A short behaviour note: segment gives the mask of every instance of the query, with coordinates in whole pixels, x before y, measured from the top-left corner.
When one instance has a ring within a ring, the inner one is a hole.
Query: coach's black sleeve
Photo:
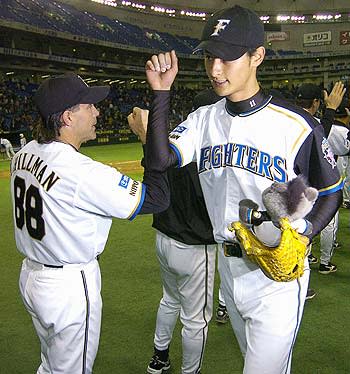
[[[162,172],[166,170],[171,166],[177,164],[177,156],[171,149],[169,146],[168,135],[168,120],[170,101],[170,91],[154,91],[154,95],[149,115],[146,139],[146,165],[149,170],[158,171]]]

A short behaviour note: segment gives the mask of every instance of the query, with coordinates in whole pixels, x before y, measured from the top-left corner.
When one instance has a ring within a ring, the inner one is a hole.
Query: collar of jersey
[[[65,144],[71,147],[77,152],[79,152],[79,150],[73,145],[69,143],[56,139],[54,141],[58,143]]]
[[[243,117],[251,115],[262,109],[269,104],[272,97],[271,95],[267,95],[260,89],[255,95],[248,99],[238,102],[233,102],[227,99],[226,100],[225,108],[230,115],[235,116]]]

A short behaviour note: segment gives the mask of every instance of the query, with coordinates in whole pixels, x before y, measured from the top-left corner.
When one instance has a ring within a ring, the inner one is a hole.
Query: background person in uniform
[[[143,183],[133,180],[115,169],[93,160],[78,152],[81,144],[96,137],[96,125],[99,112],[94,104],[106,98],[109,92],[109,86],[90,87],[76,74],[72,73],[43,81],[35,95],[35,100],[43,120],[35,135],[36,140],[30,142],[16,154],[11,163],[11,187],[16,246],[24,256],[19,282],[22,299],[31,317],[41,344],[41,363],[37,373],[91,373],[98,348],[102,312],[101,279],[98,257],[104,250],[113,217],[132,220],[137,214],[158,212],[167,208],[169,201],[169,193],[165,174],[145,170]],[[148,146],[152,148],[153,138],[149,136]]]
[[[350,206],[350,165],[349,156],[347,155],[338,157],[337,165],[344,179],[343,198],[343,207],[349,210]],[[343,100],[341,104],[336,111],[335,116],[336,123],[344,125],[349,129],[350,123],[350,105],[349,98],[344,96]]]
[[[208,325],[212,317],[213,303],[213,290],[215,273],[216,245],[198,177],[197,163],[191,163],[184,168],[168,170],[168,177],[170,188],[170,205],[167,210],[153,215],[153,226],[156,230],[156,250],[161,272],[163,288],[163,295],[158,308],[154,338],[154,353],[147,368],[147,372],[153,374],[160,374],[170,369],[169,348],[174,330],[179,314],[182,325],[182,361],[181,374],[199,373],[202,364],[208,330]],[[220,99],[213,90],[206,90],[199,93],[194,99],[194,109],[201,106],[210,104]],[[134,107],[134,111],[141,111],[141,115],[136,117],[142,121],[137,126],[144,129],[144,133],[139,135],[142,142],[145,143],[148,118],[148,111]],[[135,118],[128,117],[130,128],[135,127]]]
[[[13,147],[11,143],[8,139],[4,138],[1,138],[0,140],[1,146],[2,144],[5,148],[5,151],[8,158],[10,161],[15,154]]]
[[[211,87],[210,89],[206,89],[197,94],[194,99],[193,104],[193,111],[204,105],[209,105],[214,103],[220,100],[222,98],[216,94],[214,90]],[[223,324],[227,323],[229,319],[229,314],[228,316],[226,305],[221,287],[220,285],[218,293],[218,305],[215,314],[215,318],[216,322]],[[198,175],[197,178],[198,180]],[[198,182],[199,184],[199,179]]]
[[[171,132],[168,140],[167,123],[171,87],[178,70],[175,51],[152,56],[146,63],[146,74],[154,95],[149,118],[149,131],[158,133],[158,142],[153,154],[146,153],[147,157],[158,157],[157,164],[161,171],[175,165],[183,166],[193,161],[197,162],[199,177],[207,209],[214,231],[214,238],[219,244],[219,271],[226,304],[232,326],[244,358],[244,374],[278,374],[290,372],[292,351],[302,315],[309,278],[309,266],[306,258],[304,275],[298,279],[290,282],[276,282],[268,278],[257,265],[248,260],[228,228],[230,222],[239,220],[239,203],[244,197],[255,201],[263,208],[261,193],[274,182],[285,182],[301,174],[305,176],[311,185],[320,191],[320,196],[307,218],[314,225],[310,239],[321,231],[335,213],[341,202],[342,184],[334,159],[324,138],[324,131],[310,115],[300,108],[282,103],[261,91],[255,73],[265,57],[263,24],[257,15],[249,10],[236,5],[215,13],[207,22],[202,33],[201,44],[195,49],[204,51],[206,71],[216,93],[226,98],[212,105],[199,108]]]
[[[22,148],[26,145],[27,141],[23,133],[21,133],[20,136],[20,148]]]
[[[314,117],[319,110],[322,96],[323,97],[325,106],[324,113],[319,121],[324,128],[330,146],[336,158],[340,155],[345,155],[349,152],[350,146],[348,138],[349,129],[345,126],[341,126],[335,124],[335,113],[342,101],[346,90],[343,83],[340,81],[335,83],[329,96],[326,90],[322,91],[320,87],[311,83],[302,84],[297,91],[296,104],[302,107]],[[331,262],[333,251],[335,244],[339,221],[339,212],[337,211],[335,215],[324,229],[320,232],[320,259],[319,272],[322,274],[328,274],[337,271],[337,266]]]

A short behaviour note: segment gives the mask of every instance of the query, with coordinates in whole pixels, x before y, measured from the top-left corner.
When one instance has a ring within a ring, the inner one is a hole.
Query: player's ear
[[[263,62],[265,55],[265,49],[263,46],[259,46],[261,47],[256,48],[254,52],[251,55],[251,64],[256,67],[257,67]]]

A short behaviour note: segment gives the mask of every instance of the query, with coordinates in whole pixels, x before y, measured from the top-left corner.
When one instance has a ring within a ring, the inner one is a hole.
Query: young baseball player
[[[168,206],[169,196],[166,175],[145,169],[143,183],[133,180],[115,169],[92,160],[78,151],[82,143],[96,138],[96,125],[99,111],[94,105],[106,98],[109,92],[109,86],[89,87],[78,75],[72,73],[51,78],[42,83],[35,95],[35,101],[43,119],[42,125],[37,129],[36,140],[31,141],[16,154],[11,163],[11,186],[15,237],[18,250],[24,255],[19,284],[23,301],[31,317],[41,344],[41,363],[37,373],[91,373],[99,342],[102,306],[101,293],[101,278],[98,259],[105,246],[113,217],[132,220],[138,214],[159,212]],[[151,149],[154,139],[149,137],[147,146]]]
[[[256,73],[265,56],[263,24],[255,13],[238,5],[215,13],[207,22],[203,31],[200,44],[195,50],[204,52],[206,72],[217,94],[226,97],[215,104],[200,108],[191,114],[168,135],[166,126],[169,107],[169,92],[178,70],[175,51],[152,56],[146,64],[147,79],[154,92],[147,136],[158,134],[157,146],[147,157],[155,157],[156,167],[162,170],[174,165],[183,166],[193,161],[197,163],[199,177],[216,241],[220,244],[218,265],[225,300],[231,323],[243,355],[245,374],[278,374],[290,372],[292,351],[301,319],[309,277],[309,266],[306,258],[304,276],[289,282],[276,282],[267,277],[260,268],[248,259],[228,228],[230,222],[239,220],[239,203],[243,198],[258,202],[260,208],[264,208],[261,193],[274,182],[285,182],[300,174],[304,175],[312,186],[318,188],[320,196],[307,218],[314,225],[310,239],[327,224],[340,205],[342,183],[322,128],[312,117],[302,109],[285,103],[264,94],[258,84]]]

